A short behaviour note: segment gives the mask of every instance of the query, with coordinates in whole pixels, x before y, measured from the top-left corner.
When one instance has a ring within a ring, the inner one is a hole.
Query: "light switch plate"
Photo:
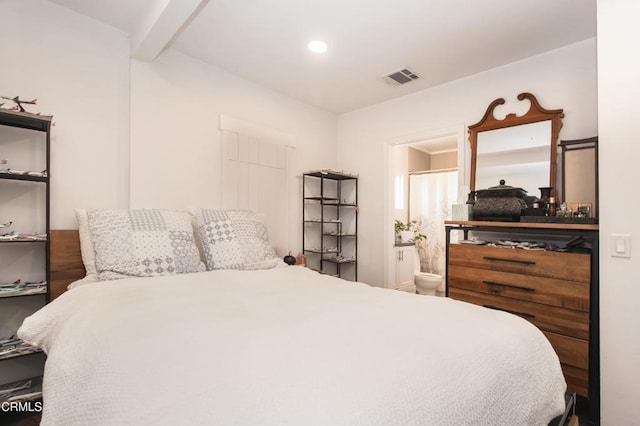
[[[627,234],[611,234],[611,256],[616,257],[631,258],[631,235]]]

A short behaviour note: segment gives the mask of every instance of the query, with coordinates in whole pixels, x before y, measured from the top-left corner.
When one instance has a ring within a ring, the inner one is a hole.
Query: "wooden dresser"
[[[546,336],[558,354],[569,390],[575,392],[593,418],[599,419],[598,267],[598,225],[539,224],[488,222],[447,222],[447,295],[452,298],[512,313],[526,319],[538,327]],[[484,245],[462,244],[455,242],[450,233],[457,230],[462,232],[458,239],[468,239],[471,232],[478,239],[487,241],[508,240],[553,242],[561,247],[573,238],[581,237],[592,252],[581,253],[527,250]]]

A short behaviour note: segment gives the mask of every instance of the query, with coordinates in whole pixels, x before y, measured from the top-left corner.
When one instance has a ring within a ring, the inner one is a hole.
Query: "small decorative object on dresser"
[[[519,217],[523,215],[527,207],[525,200],[527,190],[506,185],[505,179],[500,179],[499,185],[488,188],[489,189],[476,190],[477,200],[473,206],[473,220],[519,221]]]
[[[551,191],[554,189],[551,187],[540,187],[539,189],[541,194],[539,202],[540,202],[542,206],[548,202],[551,196]]]
[[[461,220],[466,221],[472,219],[472,204],[452,204],[452,220]]]

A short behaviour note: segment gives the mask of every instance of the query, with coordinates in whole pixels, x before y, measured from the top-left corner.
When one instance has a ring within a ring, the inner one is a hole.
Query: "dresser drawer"
[[[497,247],[456,244],[449,244],[448,265],[457,265],[487,270],[491,270],[551,278],[589,283],[591,279],[590,264],[590,254],[567,253],[501,248]]]
[[[567,383],[568,390],[574,391],[578,394],[584,396],[588,396],[588,363],[589,359],[588,342],[582,340],[547,332],[543,332],[552,345],[558,356],[561,363],[561,367]]]
[[[448,291],[451,298],[464,301],[491,308],[510,312],[518,315],[528,320],[542,330],[551,332],[580,339],[589,340],[589,314],[585,312],[566,309],[518,300],[466,290],[450,286]]]
[[[567,390],[576,392],[579,396],[588,397],[589,394],[588,389],[588,371],[586,370],[576,368],[565,364],[561,364],[562,371],[564,376],[567,383]]]
[[[584,340],[561,335],[552,332],[542,331],[554,348],[562,364],[569,365],[576,368],[586,370],[588,369],[589,363],[588,342]]]
[[[489,294],[576,310],[589,312],[589,283],[555,279],[490,270],[480,270],[466,266],[450,265],[448,272],[448,286]]]

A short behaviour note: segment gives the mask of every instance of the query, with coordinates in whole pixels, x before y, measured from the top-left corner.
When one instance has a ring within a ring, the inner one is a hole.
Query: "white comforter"
[[[80,425],[109,424],[206,425],[542,425],[563,412],[565,384],[556,354],[541,332],[526,321],[509,314],[443,298],[413,295],[330,278],[298,266],[261,271],[216,271],[169,277],[127,279],[85,285],[71,290],[27,319],[18,333],[27,342],[42,347],[48,355],[45,372],[43,424]]]

